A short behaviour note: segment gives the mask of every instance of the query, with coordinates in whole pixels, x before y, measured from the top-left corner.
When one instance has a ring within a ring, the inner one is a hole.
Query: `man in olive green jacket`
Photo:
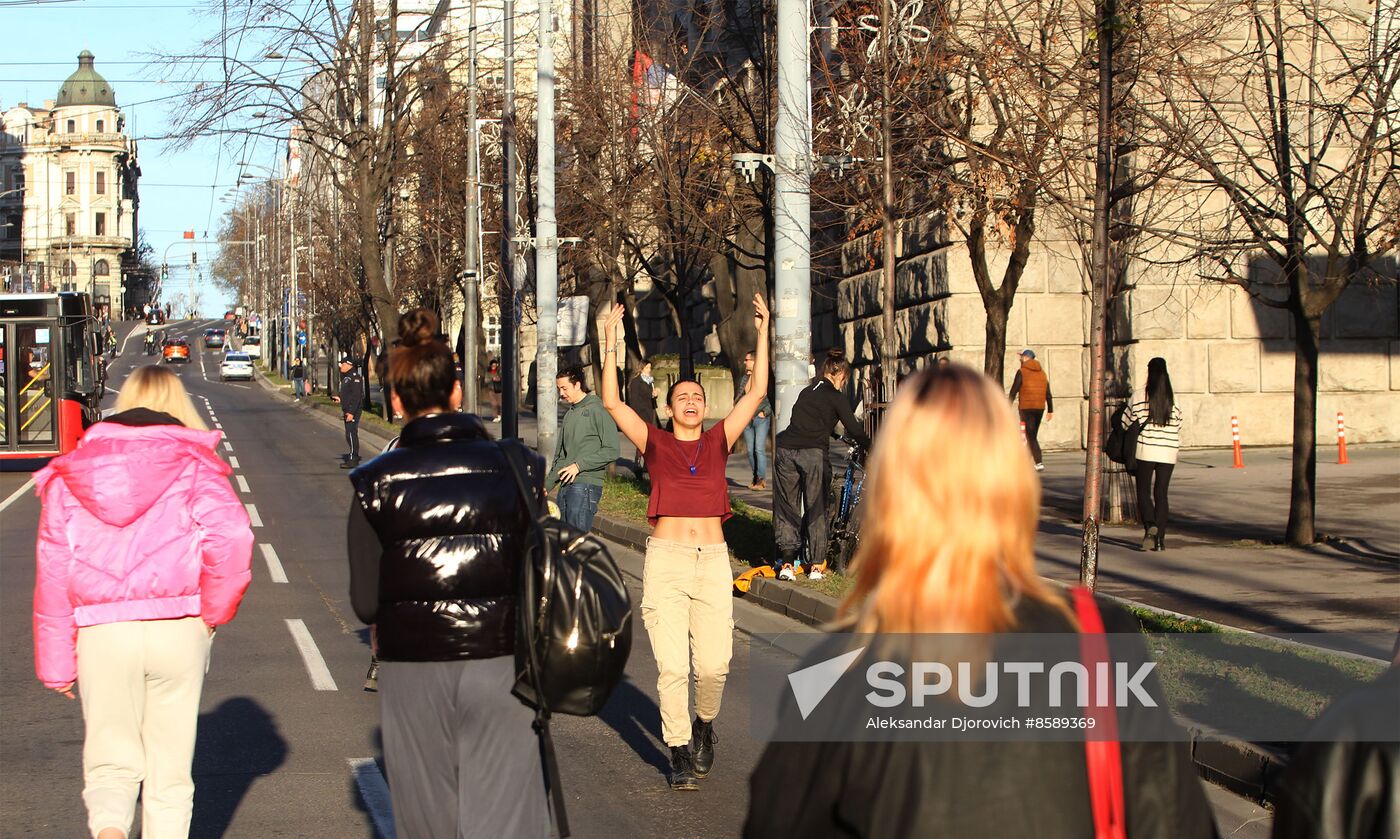
[[[561,426],[555,458],[549,469],[549,489],[560,485],[557,500],[564,521],[582,531],[589,532],[600,501],[608,467],[619,457],[619,438],[617,426],[597,396],[587,391],[582,368],[572,367],[561,372],[556,380],[560,397],[570,405]]]

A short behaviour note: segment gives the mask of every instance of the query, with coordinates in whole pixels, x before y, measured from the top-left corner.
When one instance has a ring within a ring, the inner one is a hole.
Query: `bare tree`
[[[1156,125],[1166,143],[1177,147],[1190,163],[1178,186],[1195,197],[1180,224],[1153,232],[1192,254],[1202,264],[1202,276],[1241,288],[1258,304],[1287,311],[1293,325],[1295,362],[1291,492],[1286,538],[1294,546],[1315,543],[1317,389],[1321,317],[1354,282],[1396,283],[1393,261],[1387,275],[1378,274],[1379,258],[1392,252],[1400,238],[1400,123],[1396,90],[1400,79],[1400,29],[1389,17],[1384,4],[1324,4],[1301,0],[1227,0],[1234,38],[1211,43],[1212,52],[1185,53],[1160,79],[1164,110]]]

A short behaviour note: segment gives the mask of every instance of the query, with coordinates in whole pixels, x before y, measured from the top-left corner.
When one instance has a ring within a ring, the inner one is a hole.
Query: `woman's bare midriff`
[[[693,547],[720,544],[725,541],[721,518],[712,516],[695,518],[663,516],[659,518],[652,534],[656,538],[677,542]]]

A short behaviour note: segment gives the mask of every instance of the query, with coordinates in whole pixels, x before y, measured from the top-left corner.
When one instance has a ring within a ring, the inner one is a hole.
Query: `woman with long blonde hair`
[[[186,837],[191,821],[194,787],[191,771],[200,699],[214,629],[232,619],[250,581],[252,535],[247,512],[227,480],[231,470],[215,451],[222,434],[204,426],[177,375],[159,366],[138,367],[124,383],[113,415],[89,429],[73,452],[55,459],[34,476],[42,506],[37,545],[37,568],[33,616],[36,671],[43,684],[70,699],[80,692],[85,723],[83,796],[93,837],[121,839],[129,834],[139,793],[143,804],[142,836]]]
[[[1036,575],[1035,539],[1039,521],[1040,488],[1032,457],[1020,438],[1017,418],[998,387],[982,374],[956,364],[929,369],[903,383],[881,427],[869,460],[860,549],[851,567],[856,583],[840,609],[847,625],[898,644],[890,635],[960,633],[994,640],[999,633],[1074,633],[1080,628],[1068,596]],[[1076,839],[1095,834],[1083,741],[946,742],[888,739],[863,742],[776,742],[769,744],[752,778],[746,837],[787,835],[808,837],[1005,836]],[[1209,809],[1184,742],[1123,742],[1121,752],[1127,836],[1185,839],[1215,835]],[[1098,603],[1108,633],[1138,633],[1138,625],[1129,613]]]

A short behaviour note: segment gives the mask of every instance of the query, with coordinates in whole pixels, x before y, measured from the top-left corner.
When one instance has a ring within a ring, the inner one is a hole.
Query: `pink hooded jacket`
[[[189,429],[181,425],[124,425],[108,421],[89,428],[76,450],[54,460],[34,476],[42,507],[37,543],[37,567],[33,622],[37,676],[48,688],[62,687],[76,680],[76,643],[78,627],[125,621],[171,619],[198,616],[214,627],[232,618],[249,583],[253,536],[246,511],[226,478],[232,469],[214,453],[221,432]]]

